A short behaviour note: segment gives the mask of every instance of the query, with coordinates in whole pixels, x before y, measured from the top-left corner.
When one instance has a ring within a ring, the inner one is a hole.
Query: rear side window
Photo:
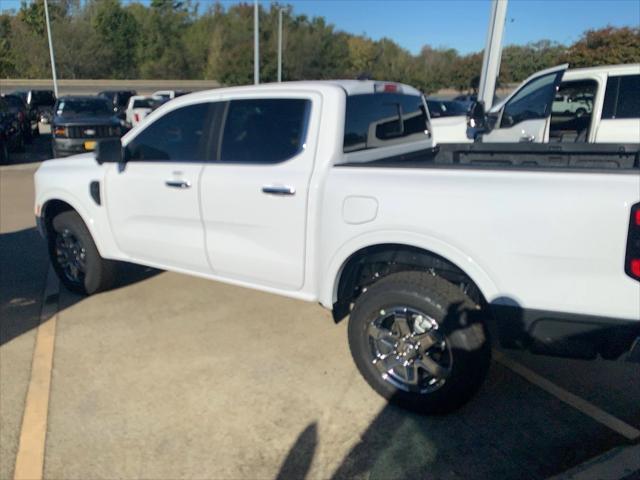
[[[421,96],[392,93],[377,93],[373,94],[352,95],[347,97],[345,127],[343,149],[345,153],[391,145],[409,143],[425,139],[427,132],[427,116]]]
[[[300,152],[304,143],[306,134],[305,130],[311,101],[303,99],[248,99],[230,101],[226,117],[220,158],[221,162],[271,164],[282,162],[294,156]]]
[[[609,77],[605,94],[602,116],[602,119],[621,119],[640,118],[640,75],[629,75],[625,76]]]
[[[205,161],[204,153],[208,137],[206,127],[208,123],[209,112],[212,104],[208,103],[202,103],[176,109],[162,116],[147,127],[127,145],[128,159],[134,161]]]

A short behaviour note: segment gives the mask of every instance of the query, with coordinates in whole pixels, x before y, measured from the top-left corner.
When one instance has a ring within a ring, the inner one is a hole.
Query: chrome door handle
[[[294,187],[283,185],[264,185],[262,188],[262,192],[266,194],[278,195],[282,196],[289,195],[287,196],[295,195],[296,191]]]
[[[525,136],[521,136],[519,141],[522,143],[531,143],[535,141],[535,136],[533,135],[523,135]]]
[[[168,187],[184,189],[189,188],[191,187],[191,183],[189,181],[183,180],[168,180],[164,182],[167,187]]]

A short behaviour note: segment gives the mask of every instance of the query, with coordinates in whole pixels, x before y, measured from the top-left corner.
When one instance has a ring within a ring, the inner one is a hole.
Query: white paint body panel
[[[44,162],[36,174],[36,210],[54,198],[66,201],[83,217],[103,257],[131,261],[311,301],[332,307],[341,270],[350,256],[365,246],[394,243],[427,249],[455,263],[472,278],[490,303],[516,303],[525,308],[635,320],[640,320],[640,283],[626,276],[623,266],[630,206],[640,201],[640,175],[628,173],[554,172],[356,167],[341,166],[346,88],[335,82],[297,82],[201,92],[180,97],[152,112],[149,122],[182,105],[207,100],[301,95],[314,101],[305,149],[294,158],[277,165],[181,164],[178,175],[193,183],[189,191],[166,189],[163,182],[177,172],[176,166],[166,163],[147,173],[141,165],[127,164],[122,178],[117,165],[96,165],[92,153]],[[260,191],[266,183],[295,186],[296,196],[274,198]],[[90,198],[88,185],[93,179],[103,182],[104,203],[100,207]],[[146,127],[141,124],[122,139],[125,145]]]

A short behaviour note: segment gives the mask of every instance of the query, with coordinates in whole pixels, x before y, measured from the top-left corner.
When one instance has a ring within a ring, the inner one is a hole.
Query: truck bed
[[[344,166],[426,168],[512,169],[543,171],[583,171],[621,173],[626,172],[638,174],[640,170],[640,144],[563,144],[497,143],[474,143],[472,144],[441,144],[432,149],[422,150],[400,155],[379,159],[364,163],[343,163],[338,166]]]

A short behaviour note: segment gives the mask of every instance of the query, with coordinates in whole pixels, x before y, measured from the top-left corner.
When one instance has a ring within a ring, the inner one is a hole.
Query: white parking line
[[[593,404],[562,388],[524,366],[514,361],[498,351],[494,351],[493,356],[496,361],[524,378],[531,383],[539,387],[563,402],[630,440],[635,440],[640,438],[640,431],[632,426],[617,418]]]
[[[38,480],[43,477],[44,459],[53,356],[54,349],[59,285],[53,269],[49,267],[40,318],[33,355],[31,375],[26,400],[14,472],[14,480]]]

